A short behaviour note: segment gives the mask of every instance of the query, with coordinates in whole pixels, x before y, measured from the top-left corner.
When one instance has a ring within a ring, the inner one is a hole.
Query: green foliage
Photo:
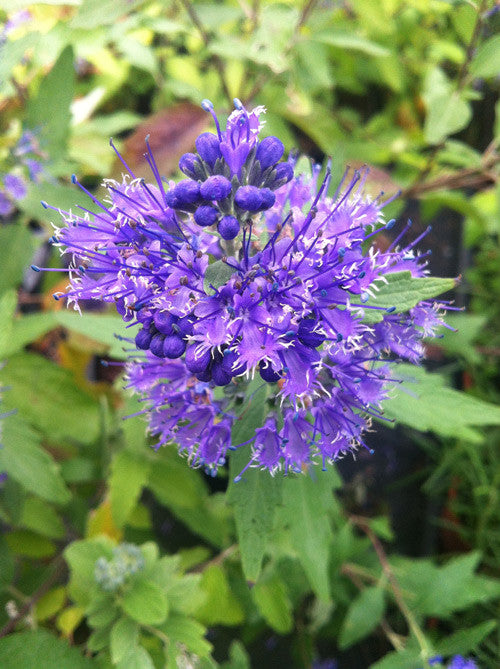
[[[2,659],[2,664],[5,669],[30,669],[33,665],[34,658],[36,658],[37,666],[41,669],[53,669],[57,667],[61,669],[91,669],[95,664],[88,658],[84,658],[76,648],[70,646],[64,641],[58,639],[46,631],[41,629],[36,631],[18,633],[0,640],[0,652]]]

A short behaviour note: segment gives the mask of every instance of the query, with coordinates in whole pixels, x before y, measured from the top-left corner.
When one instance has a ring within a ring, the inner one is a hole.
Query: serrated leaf
[[[133,648],[137,645],[139,628],[136,622],[126,617],[122,617],[112,627],[110,635],[110,644],[111,656],[113,663],[118,663],[125,657],[132,652]]]
[[[419,302],[433,298],[455,287],[455,280],[451,278],[428,277],[424,278],[414,278],[408,270],[385,275],[385,281],[376,281],[371,287],[375,295],[366,302],[366,306],[382,307],[386,309],[395,307],[394,313],[402,313],[416,306]],[[384,312],[372,309],[366,309],[363,320],[366,323],[376,323],[383,319]]]
[[[243,570],[246,580],[256,581],[259,575],[262,561],[272,534],[275,511],[280,502],[282,478],[272,477],[267,473],[254,468],[247,469],[242,479],[235,483],[234,479],[239,476],[251,456],[248,448],[242,447],[230,455],[230,472],[231,480],[227,495],[228,503],[233,506]],[[256,391],[251,385],[247,392],[247,398],[241,415],[235,422],[231,441],[235,444],[247,441],[255,434],[255,429],[261,426],[265,416],[268,385],[258,381]]]
[[[71,117],[70,106],[73,100],[75,73],[73,62],[73,50],[71,46],[67,46],[61,53],[51,70],[46,76],[42,78],[38,92],[35,98],[30,99],[28,103],[26,125],[34,130],[40,128],[42,147],[53,156],[64,156],[69,130],[69,126]]]
[[[481,441],[481,434],[472,428],[476,426],[500,425],[500,407],[446,386],[444,377],[437,373],[429,373],[425,369],[407,364],[399,364],[396,371],[396,378],[403,380],[403,385],[397,388],[392,398],[383,402],[383,406],[386,416],[422,432],[431,431],[446,437],[458,437],[474,442]]]
[[[218,624],[231,626],[238,625],[244,621],[244,612],[240,603],[231,590],[224,570],[219,565],[212,565],[205,569],[202,576],[201,587],[205,592],[207,596],[205,603],[200,607],[196,613],[196,618],[208,626],[212,626]]]
[[[498,624],[496,620],[489,620],[468,629],[460,629],[456,632],[451,634],[433,645],[437,654],[445,656],[456,654],[466,654],[472,651],[496,628]]]
[[[88,669],[92,669],[95,665],[91,659],[83,657],[77,648],[69,646],[67,642],[61,640],[44,630],[40,629],[35,631],[12,634],[0,640],[0,655],[2,659],[2,669],[33,669],[33,662],[35,657],[37,669]]]
[[[383,617],[385,608],[385,600],[383,588],[374,586],[366,588],[360,592],[350,605],[340,631],[339,640],[339,645],[342,650],[348,648],[361,639],[369,635],[377,626]]]
[[[293,629],[293,622],[292,607],[284,582],[276,575],[258,581],[252,590],[252,596],[261,614],[271,628],[280,634],[287,634]]]
[[[38,497],[28,497],[25,501],[22,512],[20,524],[27,529],[29,529],[49,538],[56,539],[60,539],[64,537],[65,533],[63,522],[54,509],[54,508]]]
[[[226,284],[227,282],[235,272],[229,265],[221,260],[217,260],[209,265],[206,270],[204,278],[204,289],[207,295],[215,294],[216,289]]]
[[[145,458],[125,450],[114,455],[111,466],[111,474],[109,481],[111,512],[115,524],[119,529],[124,526],[130,514],[137,503],[142,489],[147,483],[150,468],[150,464]]]
[[[479,46],[470,65],[469,71],[472,77],[497,77],[500,72],[500,35],[495,35],[484,42]]]
[[[117,669],[155,669],[155,666],[151,657],[144,647],[140,646],[135,646],[132,651],[121,660],[117,666]]]
[[[159,629],[168,636],[171,642],[180,644],[186,647],[190,652],[194,653],[200,657],[209,656],[212,647],[210,642],[205,639],[206,630],[204,626],[195,620],[184,615],[175,613],[169,615],[167,620]]]
[[[329,568],[330,552],[333,536],[328,513],[332,508],[333,500],[332,487],[337,484],[338,476],[334,469],[325,472],[321,471],[314,474],[316,481],[309,473],[285,479],[283,483],[283,502],[281,514],[284,523],[289,527],[292,545],[302,565],[314,592],[321,600],[328,600],[330,596]]]
[[[159,586],[145,578],[137,577],[132,581],[128,590],[124,593],[121,601],[121,605],[125,613],[140,624],[149,625],[157,625],[163,623],[168,614],[168,605],[166,595]]]
[[[472,552],[451,560],[442,566],[436,566],[428,559],[413,559],[395,558],[393,565],[400,585],[408,605],[414,611],[420,615],[444,618],[450,617],[453,612],[463,610],[474,604],[483,603],[500,596],[500,581],[480,575],[474,573],[480,560],[480,553]]]
[[[23,417],[50,439],[63,442],[68,438],[84,444],[92,443],[97,437],[99,430],[99,411],[97,401],[76,386],[71,372],[62,368],[40,356],[32,353],[21,353],[10,358],[2,373],[5,384],[10,386],[10,391],[3,396],[6,408],[17,409]]]
[[[19,415],[15,415],[4,421],[2,425],[3,433],[3,447],[0,451],[0,471],[4,471],[13,479],[18,482],[27,490],[48,501],[58,504],[65,504],[70,500],[71,496],[61,477],[58,466],[47,452],[40,445],[40,437],[23,421]]]

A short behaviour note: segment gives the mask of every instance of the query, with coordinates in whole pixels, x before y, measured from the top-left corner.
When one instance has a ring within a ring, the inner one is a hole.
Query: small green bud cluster
[[[127,543],[123,543],[113,549],[113,557],[111,561],[104,557],[101,557],[96,561],[94,575],[96,581],[101,588],[108,592],[114,592],[123,585],[128,579],[131,576],[144,568],[144,558],[139,547]]]

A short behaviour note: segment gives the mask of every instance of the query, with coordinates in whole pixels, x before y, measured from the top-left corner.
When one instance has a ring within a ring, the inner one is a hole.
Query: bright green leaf
[[[113,556],[112,550],[113,544],[109,538],[102,535],[101,536],[86,540],[76,541],[70,544],[66,549],[64,553],[65,558],[69,565],[71,576],[69,586],[69,593],[72,599],[80,606],[87,607],[90,603],[97,588],[95,581],[95,566],[96,562],[101,556],[111,560]]]
[[[238,625],[244,621],[244,612],[240,603],[231,590],[225,573],[221,567],[217,565],[213,565],[206,568],[203,572],[201,586],[207,595],[206,602],[200,607],[196,613],[196,618],[208,626],[212,626],[218,624],[231,626]]]
[[[155,666],[150,655],[143,646],[135,646],[129,654],[122,658],[116,669],[155,669]]]
[[[125,657],[132,652],[138,641],[138,633],[139,629],[136,622],[126,617],[122,617],[112,627],[110,635],[110,645],[111,655],[113,663],[118,663]]]
[[[489,620],[478,624],[473,627],[466,629],[460,629],[435,644],[436,653],[441,655],[448,656],[455,654],[461,654],[465,655],[476,649],[479,644],[497,627],[498,623],[496,620]]]
[[[148,625],[157,625],[163,623],[168,613],[168,607],[167,598],[161,588],[154,583],[141,577],[136,577],[131,583],[121,599],[121,605],[124,611],[134,620],[141,624]]]
[[[111,466],[111,474],[109,480],[111,511],[116,527],[122,528],[138,501],[142,488],[146,485],[150,469],[150,464],[145,458],[128,451],[124,450],[114,454]]]
[[[373,586],[365,588],[355,598],[350,605],[340,631],[339,640],[339,645],[342,650],[348,648],[361,639],[369,635],[377,626],[383,617],[385,608],[385,603],[384,592],[382,588]]]
[[[500,35],[496,35],[483,42],[478,48],[470,65],[470,74],[474,77],[482,77],[486,78],[499,76],[500,70]]]
[[[0,640],[0,652],[2,669],[33,669],[34,658],[36,658],[36,669],[42,669],[91,669],[95,667],[92,659],[83,657],[78,649],[69,645],[66,641],[62,641],[45,630],[40,630],[12,634]]]
[[[292,606],[284,583],[276,574],[274,576],[260,580],[252,589],[252,596],[261,614],[272,629],[281,634],[287,634],[293,629],[293,623]]]
[[[66,504],[70,498],[70,494],[61,477],[58,466],[47,452],[40,445],[40,437],[21,419],[20,415],[16,415],[3,422],[3,447],[0,451],[0,471],[4,471],[27,490],[48,501],[58,504]]]
[[[0,229],[0,294],[9,288],[16,287],[21,281],[27,266],[34,252],[36,240],[27,227],[20,225],[3,225]]]
[[[21,520],[20,524],[24,527],[52,539],[60,539],[64,537],[65,533],[63,522],[54,509],[42,499],[35,497],[28,497],[25,501],[22,512]]]
[[[205,627],[195,620],[184,615],[176,614],[170,614],[166,622],[162,624],[160,628],[162,632],[168,636],[170,641],[185,647],[191,652],[201,657],[209,655],[212,647],[210,643],[204,638],[206,633]]]

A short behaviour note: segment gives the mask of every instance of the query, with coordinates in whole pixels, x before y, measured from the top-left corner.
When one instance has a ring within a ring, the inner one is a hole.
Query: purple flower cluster
[[[478,669],[477,664],[473,660],[469,658],[465,658],[460,655],[455,655],[450,661],[446,668],[447,669]],[[429,661],[429,665],[434,666],[438,664],[443,664],[443,659],[441,656],[437,656]]]
[[[26,130],[11,149],[8,159],[8,171],[0,181],[0,218],[9,216],[16,208],[17,202],[25,198],[27,194],[27,180],[38,182],[43,171],[41,159],[42,155],[35,133]]]
[[[379,306],[371,303],[392,274],[407,270],[414,277],[426,276],[426,257],[414,251],[423,234],[404,247],[399,245],[408,225],[384,252],[371,244],[378,231],[390,229],[395,222],[384,223],[381,198],[371,199],[362,192],[368,171],[346,174],[333,194],[329,195],[330,170],[320,183],[319,168],[313,168],[311,176],[294,175],[295,160],[282,161],[284,147],[277,137],[260,138],[262,107],[248,113],[238,100],[223,131],[208,101],[203,105],[215,118],[217,133],[203,133],[196,141],[197,152],[183,155],[178,165],[187,178],[176,184],[163,182],[149,147],[146,156],[156,182],[151,184],[136,178],[120,156],[128,173],[119,182],[107,180],[108,200],[102,203],[89,194],[98,210],[60,211],[65,225],[57,229],[51,241],[73,256],[67,300],[77,308],[79,299],[92,299],[113,303],[126,322],[139,328],[134,340],[139,353],[128,367],[129,387],[144,395],[151,433],[157,436],[159,446],[173,441],[192,463],[213,473],[225,460],[227,451],[242,446],[230,440],[243,399],[263,385],[268,389],[264,423],[255,429],[248,463],[274,472],[281,468],[297,471],[318,458],[325,464],[360,446],[372,417],[381,417],[381,405],[393,384],[393,361],[401,358],[417,363],[423,355],[422,339],[440,326],[439,303],[422,302],[403,314],[391,305]]]

